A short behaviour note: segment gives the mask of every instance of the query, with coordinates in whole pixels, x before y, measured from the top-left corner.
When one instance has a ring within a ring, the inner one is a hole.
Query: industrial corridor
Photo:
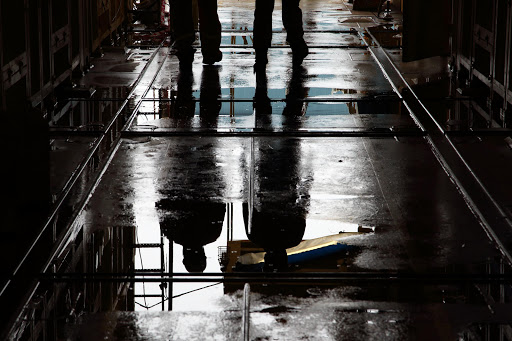
[[[0,294],[1,340],[463,340],[512,341],[512,83],[512,6],[510,1],[437,0],[421,4],[411,1],[302,0],[304,36],[310,52],[300,65],[294,62],[281,17],[281,1],[275,3],[272,40],[266,68],[256,69],[253,42],[254,1],[218,0],[218,11],[222,29],[220,62],[204,64],[198,38],[192,67],[180,67],[169,23],[173,6],[162,0],[152,7],[143,7],[152,1],[93,1],[49,0],[1,2],[2,115],[6,124],[7,156],[3,162]]]

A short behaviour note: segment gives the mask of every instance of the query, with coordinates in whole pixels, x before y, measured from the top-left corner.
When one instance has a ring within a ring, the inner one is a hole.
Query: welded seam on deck
[[[284,272],[280,273],[260,272],[235,272],[217,273],[213,272],[203,273],[174,272],[176,273],[144,272],[138,271],[129,273],[45,273],[40,275],[41,280],[55,283],[64,282],[151,282],[156,283],[164,281],[169,282],[189,283],[198,282],[237,283],[281,283],[285,282],[306,283],[313,282],[327,284],[337,283],[364,282],[370,285],[374,282],[389,283],[429,283],[433,284],[454,283],[510,283],[512,279],[512,274],[449,273],[373,272]]]

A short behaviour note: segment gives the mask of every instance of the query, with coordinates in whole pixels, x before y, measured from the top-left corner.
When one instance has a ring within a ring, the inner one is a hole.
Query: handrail
[[[74,186],[95,155],[104,139],[108,134],[128,103],[136,88],[139,83],[152,62],[157,53],[163,45],[163,41],[151,57],[141,72],[127,96],[109,123],[96,141],[88,154],[74,172],[66,184],[59,197],[52,209],[45,223],[21,260],[15,268],[10,277],[11,278],[17,274],[33,250],[40,241],[42,236],[52,224],[54,219],[58,214],[63,204],[68,197]],[[0,297],[4,294],[11,282],[10,278],[0,290]]]
[[[439,133],[447,143],[451,151],[466,170],[469,176],[476,184],[477,188],[481,191],[481,195],[485,196],[493,208],[496,216],[490,217],[493,219],[499,218],[499,221],[507,227],[507,231],[512,229],[512,221],[498,202],[493,197],[462,155],[459,150],[455,145],[447,132],[443,128],[413,90],[411,86],[403,76],[389,55],[382,47],[376,38],[367,30],[366,32],[372,40],[375,45],[374,47],[383,54],[386,63],[390,65],[394,72],[394,76],[398,78],[400,82],[408,91],[412,97],[412,102],[418,105],[421,109],[430,118],[425,122],[421,122],[417,115],[412,110],[410,103],[404,100],[403,102],[409,112],[411,117],[422,130],[427,133],[426,138],[436,158],[461,194],[467,205],[477,219],[489,239],[493,241],[508,263],[512,265],[512,255],[507,248],[494,227],[490,224],[488,219],[474,199],[450,165],[440,149],[440,144],[435,142],[431,134]],[[391,85],[399,97],[403,99],[402,95],[386,70],[384,64],[377,56],[372,48],[364,38],[363,34],[359,32],[363,40],[367,45],[370,52]],[[425,127],[425,123],[433,126],[435,131],[428,131]]]
[[[118,120],[131,99],[141,81],[158,53],[164,44],[165,40],[163,40],[155,50],[133,84],[131,89],[114,115],[95,141],[89,152],[72,174],[70,178],[65,185],[58,199],[54,205],[46,221],[22,258],[8,277],[8,279],[0,289],[0,299],[4,296],[25,265],[25,264],[34,250],[41,241],[43,236],[52,225],[54,220],[58,215],[65,201],[68,200],[71,193],[80,178],[88,167],[104,141],[110,134],[115,124]],[[48,258],[42,266],[42,272],[46,271],[55,257],[64,249],[67,244],[67,240],[72,233],[72,227],[79,214],[85,206],[98,184],[107,167],[119,146],[119,142],[121,135],[120,133],[118,138],[114,140],[107,157],[107,161],[100,170],[97,171],[95,179],[84,194],[84,198],[80,200],[79,209],[75,210],[52,247]],[[19,309],[17,313],[13,313],[13,321],[9,321],[7,325],[9,326],[6,332],[11,333],[18,320],[20,319],[22,314],[19,310],[23,308],[30,300],[39,286],[39,281],[31,285],[19,306],[14,309]],[[145,91],[146,95],[152,83],[152,81]]]

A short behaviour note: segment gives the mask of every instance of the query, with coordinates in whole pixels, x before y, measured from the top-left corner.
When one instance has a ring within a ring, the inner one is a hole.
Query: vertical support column
[[[255,183],[255,154],[254,137],[251,137],[250,144],[251,142],[250,149],[249,176],[248,210],[247,229],[247,233],[249,236],[252,232],[252,219],[254,206],[255,188],[254,189]],[[255,121],[256,119],[256,111],[254,111]]]
[[[49,58],[50,80],[51,85],[53,90],[54,82],[56,77],[55,73],[54,60],[54,56],[52,44],[53,44],[52,38],[53,32],[53,1],[55,0],[48,0],[49,26],[48,38],[49,40],[49,54],[50,54]]]
[[[471,3],[471,31],[470,54],[469,58],[470,62],[469,74],[468,77],[469,84],[470,86],[473,81],[474,76],[473,74],[475,62],[475,39],[474,37],[475,33],[474,31],[476,19],[476,0],[472,0]]]
[[[164,238],[162,233],[160,233],[160,256],[161,262],[160,267],[162,275],[161,276],[162,281],[161,284],[161,298],[162,302],[161,303],[162,307],[162,311],[165,311],[165,289],[166,287],[163,274],[165,271],[165,261],[164,256],[165,258],[164,249]]]
[[[226,212],[227,218],[227,240],[226,247],[231,240],[232,242],[233,236],[233,203],[228,203],[226,204],[227,208]]]
[[[505,284],[502,283],[504,282],[500,282],[499,287],[500,288],[499,293],[500,297],[499,298],[499,303],[504,305],[505,301]],[[505,265],[504,260],[500,257],[499,272],[500,276],[504,276],[505,274]],[[505,340],[505,327],[501,325],[499,325],[499,339],[501,340]]]
[[[245,283],[244,288],[243,296],[242,319],[242,334],[243,336],[242,340],[245,341],[249,341],[250,339],[250,287],[249,283]]]
[[[79,24],[78,25],[78,41],[74,41],[73,44],[78,44],[79,46],[78,50],[79,60],[79,67],[81,72],[85,71],[86,62],[85,53],[85,43],[84,45],[85,38],[84,33],[87,27],[87,20],[85,8],[83,0],[77,0],[78,14],[78,18],[73,18],[73,20],[78,20]]]
[[[5,96],[4,83],[3,74],[4,73],[0,72],[0,110],[4,111],[5,109],[6,111],[5,102]],[[4,64],[3,47],[4,47],[3,40],[3,34],[2,25],[0,24],[0,70],[2,69]],[[1,1],[0,2],[0,23],[3,21],[3,17]]]
[[[491,286],[490,282],[489,284],[484,284],[485,291],[485,295],[487,295],[483,298],[488,302],[490,297],[492,297]],[[484,334],[485,341],[492,341],[490,340],[491,332],[491,326],[488,324],[486,324],[484,329],[485,335]],[[492,261],[489,257],[486,262],[486,274],[488,275],[492,275],[491,263]]]
[[[159,5],[160,11],[160,26],[162,26],[162,28],[165,24],[165,6],[166,0],[160,0],[160,7]]]
[[[39,47],[38,51],[39,61],[39,70],[38,68],[39,76],[39,90],[40,94],[42,93],[44,84],[44,72],[43,67],[44,69],[43,54],[43,48],[42,41],[43,37],[42,12],[42,5],[41,0],[37,0],[37,20],[38,22],[37,27],[39,28],[38,33]]]
[[[488,80],[489,80],[489,97],[487,103],[487,107],[489,115],[489,127],[493,127],[493,122],[497,121],[495,116],[494,109],[494,104],[493,106],[495,96],[494,92],[495,84],[495,65],[497,50],[497,16],[496,16],[498,4],[498,0],[492,0],[492,37],[492,47],[490,53],[490,60]]]
[[[31,67],[31,47],[30,42],[32,38],[31,36],[30,23],[30,12],[29,7],[30,5],[29,0],[24,0],[24,9],[25,31],[25,35],[26,39],[25,40],[26,62],[27,71],[26,76],[26,102],[32,94]],[[20,71],[21,73],[21,68]]]
[[[173,240],[169,239],[169,277],[170,275],[168,286],[168,310],[171,311],[173,310],[173,280],[172,282],[173,274],[173,243],[174,245]]]
[[[504,116],[505,128],[507,128],[507,122],[510,121],[507,116],[508,109],[512,107],[512,78],[512,31],[512,2],[508,1],[507,15],[506,32],[505,56],[504,77],[505,96],[504,101]]]

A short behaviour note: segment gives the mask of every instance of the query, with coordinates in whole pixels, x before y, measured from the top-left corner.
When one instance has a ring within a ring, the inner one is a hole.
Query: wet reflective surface
[[[444,129],[498,202],[510,212],[509,187],[493,180],[508,177],[511,145],[491,118],[474,108],[475,101],[450,81],[446,60],[441,57],[409,63],[401,62],[401,22],[399,13],[393,23],[384,22],[373,13],[352,11],[350,3],[303,1],[305,37],[311,52],[300,67],[292,67],[291,53],[282,28],[280,3],[275,6],[273,39],[266,71],[253,73],[252,24],[253,3],[220,1],[223,62],[206,67],[198,51],[191,70],[182,71],[165,32],[130,31],[123,42],[106,48],[92,60],[93,68],[76,82],[78,87],[62,89],[48,118],[48,130],[38,130],[50,146],[47,157],[29,165],[47,170],[47,187],[40,188],[39,204],[47,195],[58,209],[42,207],[38,215],[50,221],[40,236],[25,237],[12,226],[2,241],[2,255],[13,259],[2,274],[2,303],[15,307],[15,296],[31,290],[36,294],[21,308],[13,333],[17,336],[73,340],[96,339],[131,340],[234,340],[249,332],[252,340],[494,340],[508,333],[510,320],[510,268],[505,253],[493,242],[433,148],[425,130],[414,118],[406,90],[393,87],[372,47],[385,51],[438,124]],[[17,276],[11,275],[32,241],[39,239],[33,255],[25,259],[32,265]],[[250,316],[249,330],[242,323],[246,310]],[[27,217],[20,225],[31,226],[35,222]],[[244,293],[244,283],[250,283],[250,294]],[[12,151],[29,155],[28,148]],[[363,32],[368,26],[375,40]],[[34,205],[20,199],[20,205]]]

